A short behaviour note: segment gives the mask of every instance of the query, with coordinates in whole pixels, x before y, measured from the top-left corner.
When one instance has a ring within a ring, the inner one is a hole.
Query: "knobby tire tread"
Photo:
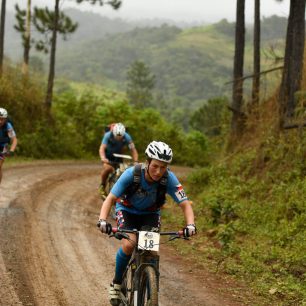
[[[123,288],[124,291],[125,289],[125,293],[124,294],[127,299],[129,304],[127,304],[132,306],[134,303],[134,299],[133,282],[134,274],[132,270],[130,263],[129,265],[123,276],[122,284]]]
[[[157,278],[155,270],[152,266],[148,266],[143,269],[143,270],[141,274],[139,290],[140,303],[138,304],[141,306],[158,306],[158,291]],[[147,292],[150,292],[150,302],[148,305],[147,301],[144,301]]]

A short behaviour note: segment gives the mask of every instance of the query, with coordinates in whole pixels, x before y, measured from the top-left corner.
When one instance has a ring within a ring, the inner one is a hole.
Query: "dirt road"
[[[104,306],[109,305],[107,293],[108,287],[114,271],[114,257],[120,242],[99,233],[95,225],[101,205],[101,201],[98,197],[97,190],[99,179],[99,164],[71,163],[49,163],[45,162],[5,168],[2,183],[0,187],[0,305],[75,305],[97,305]],[[215,290],[211,291],[208,284],[203,279],[203,271],[190,273],[190,267],[186,266],[181,258],[175,255],[170,255],[169,246],[161,252],[161,283],[160,306],[185,305],[199,306],[212,305],[243,305],[236,302],[227,300]]]

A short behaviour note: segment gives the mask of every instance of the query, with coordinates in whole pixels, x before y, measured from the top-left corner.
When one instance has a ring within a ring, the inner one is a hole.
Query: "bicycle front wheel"
[[[143,269],[140,279],[139,294],[139,305],[142,306],[158,306],[158,289],[157,278],[155,270],[152,266],[148,266]]]

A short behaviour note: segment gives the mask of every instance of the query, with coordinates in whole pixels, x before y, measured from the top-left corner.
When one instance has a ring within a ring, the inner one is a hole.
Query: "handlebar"
[[[132,156],[123,154],[113,153],[113,157],[122,159],[131,160],[133,159]],[[108,164],[112,165],[113,166],[117,167],[121,164],[125,164],[125,162],[123,161],[116,161],[108,160]]]
[[[131,230],[127,229],[121,229],[117,227],[112,227],[112,233],[114,234],[118,233],[122,234],[127,233],[131,233],[136,234],[140,232],[140,230],[134,229]],[[184,230],[180,230],[178,231],[160,232],[158,233],[162,236],[166,236],[166,235],[170,236],[174,236],[183,237],[184,236],[183,231]],[[123,237],[125,236],[124,234]]]
[[[129,159],[131,160],[132,158],[132,156],[123,154],[113,153],[113,156],[118,158]]]

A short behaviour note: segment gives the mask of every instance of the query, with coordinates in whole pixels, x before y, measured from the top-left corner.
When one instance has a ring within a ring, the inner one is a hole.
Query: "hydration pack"
[[[128,186],[126,190],[124,195],[122,197],[122,204],[126,205],[127,206],[132,206],[129,204],[129,200],[140,188],[141,190],[141,182],[142,164],[140,163],[135,165],[133,175],[133,180],[132,184]],[[150,207],[146,210],[152,211],[155,211],[165,204],[168,178],[168,170],[167,170],[159,181],[158,184],[155,203]]]
[[[109,131],[112,131],[114,126],[116,123],[112,123],[110,124],[106,126],[105,125],[104,132],[105,133]]]

